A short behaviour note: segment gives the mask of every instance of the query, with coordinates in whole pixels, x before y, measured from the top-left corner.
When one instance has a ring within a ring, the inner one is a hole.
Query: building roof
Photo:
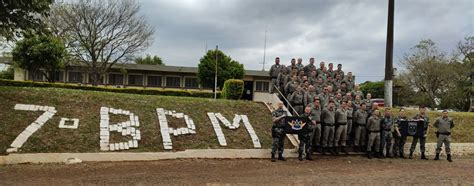
[[[120,64],[114,65],[111,67],[115,69],[120,68],[124,68],[128,70],[137,70],[150,71],[171,72],[192,73],[198,73],[198,68],[196,67],[173,66],[163,65],[153,65],[143,64],[127,63],[125,64]],[[250,76],[269,77],[269,72],[267,71],[255,70],[245,70],[245,76]],[[0,57],[0,63],[11,64],[13,64],[12,58],[8,57]]]

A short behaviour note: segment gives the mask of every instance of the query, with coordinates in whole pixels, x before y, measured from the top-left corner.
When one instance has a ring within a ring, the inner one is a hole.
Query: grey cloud
[[[358,1],[324,0],[317,1],[311,0],[283,1],[261,0],[257,1],[245,0],[167,0],[147,1],[143,0],[141,12],[156,30],[154,43],[145,53],[160,55],[165,63],[171,65],[196,66],[200,58],[204,55],[206,43],[211,50],[217,45],[234,59],[244,64],[246,69],[262,70],[263,50],[265,28],[268,27],[267,37],[266,70],[270,67],[275,57],[279,56],[284,64],[288,64],[291,58],[303,57],[305,64],[311,56],[317,60],[344,64],[345,71],[352,71],[358,76],[357,82],[383,79],[385,52],[387,1],[362,0]],[[429,38],[436,42],[441,50],[450,52],[457,42],[467,35],[474,35],[472,17],[474,17],[474,1],[466,0],[453,1],[437,0],[422,0],[418,1],[396,0],[394,62],[399,69],[398,62],[404,54],[421,39]]]

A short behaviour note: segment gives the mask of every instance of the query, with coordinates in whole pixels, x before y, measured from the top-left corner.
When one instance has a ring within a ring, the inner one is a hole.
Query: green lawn
[[[271,148],[271,116],[269,110],[261,103],[246,101],[217,100],[201,98],[143,95],[76,90],[52,88],[10,87],[0,86],[0,153],[4,153],[16,136],[35,120],[42,112],[14,110],[14,106],[19,103],[41,105],[54,106],[58,112],[39,130],[31,136],[21,149],[21,152],[99,152],[99,134],[100,106],[128,110],[139,116],[141,134],[142,138],[139,142],[139,148],[127,150],[137,152],[164,151],[157,116],[155,109],[160,107],[166,109],[185,113],[193,119],[197,128],[197,134],[176,137],[172,136],[174,150],[218,148],[253,148],[253,144],[243,124],[236,130],[230,130],[221,125],[227,141],[228,147],[219,146],[218,141],[206,112],[221,112],[231,123],[235,113],[247,115],[261,142],[263,148]],[[58,128],[60,117],[80,119],[79,129],[62,129]],[[170,127],[185,126],[184,120],[172,119],[170,115],[168,119]],[[111,122],[123,122],[123,117],[111,115]],[[112,140],[118,138],[113,136],[110,142],[117,142]]]
[[[449,117],[453,118],[455,126],[452,131],[452,142],[474,142],[474,113],[464,112],[453,112],[449,113]],[[432,126],[437,118],[441,116],[441,112],[429,111],[428,116],[430,120],[430,125]],[[436,142],[436,137],[435,135],[436,129],[432,127],[429,132],[428,137],[428,142]],[[419,112],[416,110],[406,109],[406,113],[409,118],[413,117]],[[398,108],[392,109],[394,116],[398,116]]]

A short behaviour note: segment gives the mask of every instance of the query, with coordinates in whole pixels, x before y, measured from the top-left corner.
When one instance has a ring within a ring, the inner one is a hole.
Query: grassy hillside
[[[464,112],[453,112],[449,113],[449,117],[453,118],[455,126],[452,131],[452,142],[474,142],[474,113]],[[428,116],[430,120],[430,125],[432,126],[437,118],[441,116],[441,112],[436,112],[428,112]],[[435,134],[436,130],[435,128],[431,128],[428,137],[428,142],[436,142],[436,138]],[[406,112],[407,116],[410,118],[414,117],[418,112],[418,110],[413,110],[407,109]],[[398,116],[398,108],[396,109],[392,109],[394,116]]]
[[[99,152],[99,134],[100,106],[128,110],[139,116],[141,134],[142,138],[137,149],[131,149],[125,151],[164,151],[157,116],[155,109],[159,107],[187,114],[194,120],[197,128],[197,134],[176,137],[172,136],[174,150],[217,148],[253,148],[252,140],[242,124],[238,130],[231,130],[222,126],[228,146],[224,147],[219,146],[218,141],[206,112],[221,112],[231,123],[235,113],[247,115],[261,142],[263,148],[270,148],[271,144],[270,130],[271,126],[271,115],[265,105],[249,101],[213,100],[212,99],[168,96],[142,95],[75,90],[51,88],[11,87],[0,86],[0,153],[4,153],[16,136],[40,116],[42,112],[13,110],[16,103],[54,106],[58,112],[39,130],[31,136],[21,149],[21,152]],[[78,130],[58,128],[60,117],[80,119]],[[169,126],[174,127],[185,126],[184,120],[175,119],[168,115]],[[122,122],[126,118],[111,114],[111,122]],[[112,131],[111,142],[115,138]],[[119,135],[119,139],[124,139]]]

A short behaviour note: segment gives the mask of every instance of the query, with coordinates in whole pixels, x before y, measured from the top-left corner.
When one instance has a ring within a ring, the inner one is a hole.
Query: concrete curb
[[[174,152],[115,152],[93,153],[16,153],[5,156],[0,156],[0,165],[9,164],[34,163],[61,163],[70,158],[77,158],[83,161],[103,162],[112,161],[146,161],[159,160],[182,159],[191,158],[214,159],[249,159],[253,158],[264,159],[270,158],[270,149],[193,149],[189,150]],[[474,143],[451,143],[452,154],[456,156],[470,155],[474,155]],[[426,154],[432,157],[435,153],[436,143],[426,143]],[[294,149],[286,149],[284,155],[287,157],[298,157]],[[409,153],[410,144],[405,144],[405,154]],[[419,146],[416,147],[415,154],[419,155]],[[360,155],[363,153],[350,153],[350,155]],[[443,150],[441,154],[444,154],[444,147]]]
[[[69,158],[77,158],[83,161],[140,161],[163,160],[175,159],[194,158],[219,159],[236,159],[259,158],[270,158],[270,149],[203,149],[193,150],[189,150],[174,152],[116,152],[94,153],[41,153],[19,154],[10,154],[7,156],[0,156],[0,164],[9,164],[32,163],[60,163]],[[297,154],[291,153],[292,149],[286,149],[284,154],[288,157],[297,157]]]

